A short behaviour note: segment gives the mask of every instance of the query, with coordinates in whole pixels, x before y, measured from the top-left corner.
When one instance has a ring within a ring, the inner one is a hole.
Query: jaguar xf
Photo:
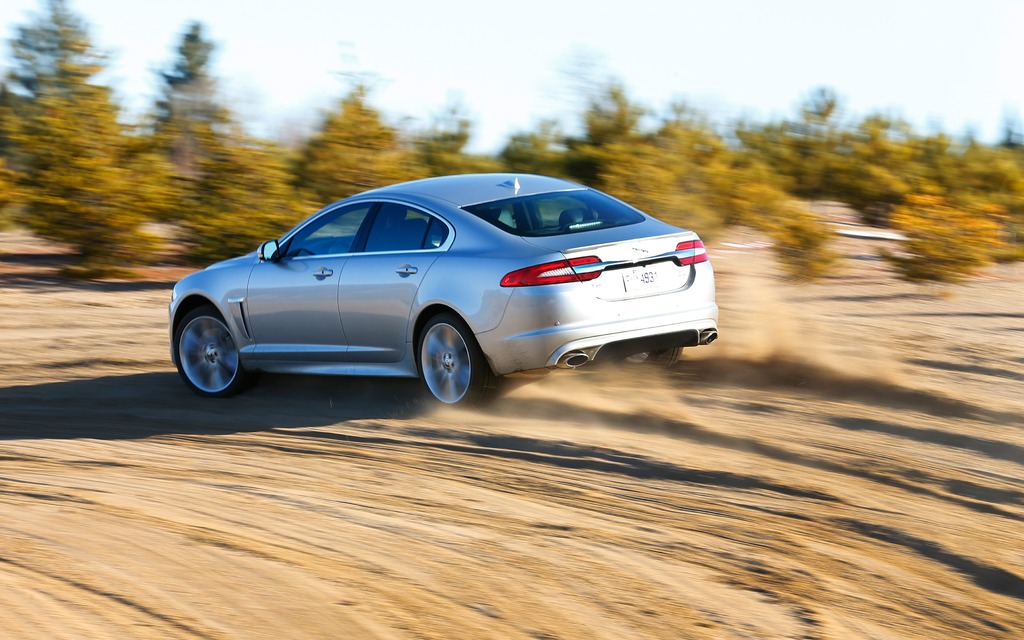
[[[371,190],[330,204],[278,238],[268,240],[252,253],[220,262],[183,278],[174,286],[169,311],[170,355],[186,385],[202,396],[226,397],[245,389],[259,372],[341,375],[419,377],[435,399],[445,403],[478,402],[493,392],[497,378],[523,372],[583,366],[596,361],[632,358],[676,358],[683,348],[711,343],[718,335],[713,269],[698,234],[668,224],[596,189],[556,178],[517,174],[477,174],[429,178]]]

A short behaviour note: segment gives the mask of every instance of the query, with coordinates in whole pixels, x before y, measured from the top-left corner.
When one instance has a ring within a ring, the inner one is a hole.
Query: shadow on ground
[[[222,434],[280,428],[320,426],[355,420],[412,417],[426,411],[429,405],[417,380],[345,378],[264,375],[253,389],[236,397],[218,400],[201,398],[190,392],[174,372],[153,372],[0,389],[0,440],[93,438],[102,439],[137,438],[170,434]]]

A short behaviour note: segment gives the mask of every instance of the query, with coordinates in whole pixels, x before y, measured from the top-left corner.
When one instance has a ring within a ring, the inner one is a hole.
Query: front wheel
[[[495,377],[472,333],[462,320],[449,313],[442,313],[430,319],[423,328],[419,339],[418,362],[422,381],[437,400],[449,404],[464,403],[473,404],[483,401],[493,390]]]
[[[241,366],[238,350],[229,330],[215,307],[204,305],[188,313],[182,320],[175,334],[176,363],[179,374],[188,386],[199,395],[207,397],[227,397],[237,394],[251,382],[252,375]]]

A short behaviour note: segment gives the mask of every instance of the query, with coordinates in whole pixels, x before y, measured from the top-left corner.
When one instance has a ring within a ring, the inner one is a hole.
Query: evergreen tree
[[[153,240],[140,230],[152,208],[149,174],[133,154],[133,147],[118,119],[119,111],[108,88],[95,83],[93,78],[104,69],[104,57],[94,49],[83,22],[69,10],[64,0],[48,0],[45,13],[28,26],[19,28],[12,44],[15,61],[9,78],[19,98],[4,120],[12,151],[23,208],[20,221],[39,235],[68,244],[78,252],[79,263],[74,272],[81,275],[101,275],[123,272],[124,267],[151,259]]]
[[[0,156],[0,229],[6,227],[10,218],[8,208],[16,199],[14,184],[15,175],[6,168],[6,161]]]
[[[496,171],[500,167],[494,159],[482,156],[469,154],[464,149],[469,141],[472,130],[471,121],[463,115],[459,105],[450,105],[434,118],[429,129],[416,135],[413,142],[413,147],[416,157],[416,173],[422,172],[427,176],[433,176]]]
[[[843,130],[840,122],[841,106],[834,92],[826,88],[818,88],[811,93],[801,106],[799,119],[756,124],[741,123],[737,126],[736,134],[743,147],[773,170],[786,178],[794,195],[811,199],[834,197],[835,189],[834,179],[838,164],[842,162],[841,134]]]
[[[190,262],[202,264],[251,251],[263,240],[278,236],[299,218],[304,208],[288,182],[282,151],[270,144],[252,139],[235,123],[229,110],[218,103],[216,80],[208,70],[215,46],[206,38],[201,23],[191,23],[184,32],[174,60],[161,76],[164,82],[163,94],[156,103],[153,116],[153,147],[161,152],[175,187],[173,206],[166,209],[165,219],[177,223],[182,229],[183,258]]]
[[[1003,129],[1003,134],[1000,143],[1001,146],[1008,149],[1019,149],[1024,147],[1024,135],[1019,118],[1007,112],[1004,114]]]
[[[536,130],[518,133],[513,136],[500,153],[500,159],[507,171],[564,177],[569,177],[566,165],[566,148],[564,137],[555,121],[548,120],[540,123]]]
[[[203,264],[253,251],[262,241],[279,236],[314,208],[302,202],[288,182],[288,174],[281,150],[268,143],[251,139],[236,131],[231,136],[209,141],[201,141],[205,150],[181,201],[182,215],[178,221],[185,231],[183,238],[188,249],[186,258],[191,262]]]
[[[17,177],[10,169],[9,158],[14,154],[13,141],[9,138],[12,132],[13,112],[12,108],[14,96],[1,81],[0,84],[0,228],[4,228],[13,220],[9,208],[16,201],[15,182]]]
[[[0,80],[0,160],[6,160],[12,157],[14,152],[13,143],[10,137],[12,132],[14,114],[18,105],[24,98],[16,95],[10,91],[5,83]]]
[[[300,149],[294,168],[294,184],[299,188],[307,191],[320,202],[330,202],[369,189],[416,177],[423,177],[425,173],[414,169],[413,154],[403,145],[398,130],[384,123],[380,113],[368,103],[368,88],[364,85],[356,85],[325,117],[319,129]]]
[[[862,120],[856,129],[842,134],[842,147],[845,151],[841,164],[834,166],[834,183],[828,195],[844,202],[860,212],[864,220],[870,224],[885,225],[893,208],[902,202],[905,197],[915,191],[921,172],[916,160],[912,128],[905,122],[874,113]]]
[[[571,138],[567,140],[568,150],[566,156],[567,172],[582,183],[599,188],[606,188],[601,175],[609,158],[606,147],[615,144],[628,144],[642,138],[641,121],[647,113],[646,109],[631,102],[623,86],[613,82],[596,91],[590,98],[587,111],[584,115],[584,134],[582,138]]]
[[[70,10],[65,0],[46,0],[46,12],[31,24],[16,28],[16,38],[10,43],[14,61],[8,77],[16,93],[31,100],[38,98],[44,93],[62,93],[72,95],[83,85],[89,84],[92,78],[104,68],[106,56],[92,46],[84,21]]]
[[[157,145],[162,148],[181,175],[190,176],[196,172],[206,150],[202,148],[201,142],[230,127],[231,118],[227,110],[216,102],[217,86],[209,68],[215,47],[213,43],[205,38],[203,27],[199,22],[189,23],[177,50],[177,56],[169,70],[159,73],[164,84],[162,94],[155,104],[154,129]]]
[[[628,130],[620,129],[618,134],[601,136],[604,142],[591,148],[590,157],[598,167],[598,179],[608,192],[627,201],[650,214],[677,225],[700,230],[706,237],[722,224],[721,213],[710,208],[708,169],[717,161],[724,150],[720,140],[696,113],[677,105],[653,132],[643,132],[633,123]]]

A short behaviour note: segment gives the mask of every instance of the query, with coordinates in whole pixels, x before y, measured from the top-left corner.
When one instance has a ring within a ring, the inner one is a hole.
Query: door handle
[[[318,279],[323,279],[329,277],[333,275],[333,270],[325,267],[322,267],[312,275]]]
[[[402,277],[406,277],[417,273],[418,269],[414,266],[407,264],[405,264],[394,271]]]

